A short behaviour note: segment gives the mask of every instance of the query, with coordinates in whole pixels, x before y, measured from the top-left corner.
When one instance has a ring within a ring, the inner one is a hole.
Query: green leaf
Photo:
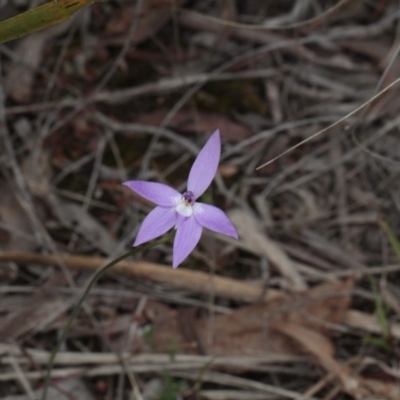
[[[389,322],[387,318],[386,312],[378,286],[375,279],[370,275],[369,278],[374,297],[375,307],[375,311],[380,327],[381,327],[383,339],[387,340],[390,335],[390,326]]]
[[[386,340],[380,337],[370,336],[368,336],[363,338],[364,343],[372,345],[383,349],[387,351],[392,351],[392,349],[389,345]]]
[[[4,43],[33,33],[47,28],[65,21],[73,15],[77,11],[88,4],[93,2],[93,0],[52,0],[45,4],[31,10],[27,11],[9,19],[0,22],[0,43]]]
[[[381,222],[381,226],[388,238],[395,252],[398,259],[400,260],[400,242],[399,240],[394,233],[390,226],[386,221],[382,220]]]
[[[159,393],[160,400],[176,400],[186,386],[185,382],[181,380],[177,380],[172,377],[167,370],[163,370],[162,373],[164,383],[163,387]]]

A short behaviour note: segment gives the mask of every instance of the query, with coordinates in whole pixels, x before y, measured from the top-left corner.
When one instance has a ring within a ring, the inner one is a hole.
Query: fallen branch
[[[260,286],[253,284],[239,281],[229,278],[214,276],[201,272],[182,269],[173,270],[172,268],[152,263],[139,261],[122,261],[113,267],[112,272],[120,273],[125,275],[147,279],[160,283],[167,284],[194,292],[209,295],[211,286],[216,295],[222,297],[238,301],[248,302],[249,303],[264,300],[271,300],[282,295],[278,291],[269,289],[265,293],[265,289]],[[19,263],[33,263],[57,266],[60,260],[68,267],[81,270],[94,271],[108,262],[106,258],[71,255],[61,255],[58,257],[31,252],[5,252],[0,254],[0,261],[11,261]]]
[[[265,290],[264,288],[253,283],[241,282],[234,279],[225,277],[213,276],[203,272],[182,269],[173,270],[172,268],[152,263],[137,261],[122,261],[113,267],[112,271],[126,275],[146,279],[202,294],[209,295],[211,287],[216,296],[249,303],[260,301],[268,301],[283,296],[281,292],[271,289]],[[30,252],[2,252],[0,256],[0,262],[10,261],[20,263],[33,263],[57,266],[60,260],[68,267],[81,270],[94,271],[107,262],[107,258],[70,255],[62,255],[58,257]],[[382,329],[376,316],[354,310],[350,310],[346,312],[345,323],[352,328],[375,334],[382,334]],[[390,324],[392,338],[400,339],[400,324]]]

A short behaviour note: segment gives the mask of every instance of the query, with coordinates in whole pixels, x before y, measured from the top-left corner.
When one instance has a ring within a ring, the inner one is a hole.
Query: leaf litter
[[[192,256],[176,271],[169,270],[172,249],[165,244],[117,267],[98,283],[56,361],[50,398],[69,392],[78,384],[80,397],[125,399],[135,392],[144,398],[223,399],[282,398],[305,399],[399,399],[400,388],[396,364],[399,354],[399,262],[379,222],[387,219],[396,236],[400,235],[397,136],[399,108],[396,85],[342,123],[262,169],[254,169],[354,110],[399,77],[397,23],[400,13],[395,0],[369,2],[325,2],[314,9],[312,1],[272,2],[265,8],[257,0],[216,2],[145,1],[136,19],[138,4],[96,2],[71,23],[9,43],[2,58],[5,127],[0,155],[0,260],[0,398],[23,399],[38,395],[48,356],[90,271],[129,248],[145,215],[151,210],[148,204],[130,196],[119,184],[126,179],[154,180],[184,190],[187,170],[211,133],[219,127],[223,141],[222,160],[215,182],[204,199],[227,211],[239,229],[240,241],[205,234]],[[104,87],[96,87],[96,81],[114,67],[116,72]]]

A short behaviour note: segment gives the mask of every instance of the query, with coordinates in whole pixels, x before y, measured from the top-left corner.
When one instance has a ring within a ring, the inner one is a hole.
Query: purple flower
[[[177,230],[173,246],[173,268],[177,267],[192,251],[200,239],[203,227],[207,228],[215,232],[238,238],[238,234],[235,228],[224,212],[218,208],[208,204],[200,203],[196,201],[206,190],[215,176],[218,166],[221,150],[221,143],[219,129],[212,135],[198,155],[191,169],[188,179],[187,189],[182,195],[174,189],[161,183],[141,181],[130,181],[123,183],[136,193],[157,205],[148,215],[143,222],[133,246],[137,246],[161,236],[173,227]]]

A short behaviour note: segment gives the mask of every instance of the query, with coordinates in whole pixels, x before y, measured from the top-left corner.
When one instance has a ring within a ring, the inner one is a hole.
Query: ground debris
[[[0,398],[23,399],[39,395],[48,358],[91,274],[108,261],[130,250],[142,221],[154,205],[128,192],[120,183],[132,179],[155,181],[185,191],[187,170],[213,130],[221,130],[222,152],[216,179],[200,201],[213,204],[227,212],[239,230],[239,240],[221,237],[205,230],[198,246],[178,270],[171,269],[172,246],[165,243],[117,264],[98,281],[81,310],[57,358],[48,399],[64,397],[67,381],[78,385],[80,398],[144,399],[333,399],[399,399],[400,269],[396,239],[400,236],[399,131],[399,2],[392,0],[370,2],[334,1],[199,1],[152,0],[129,2],[93,2],[70,21],[3,46],[1,60],[0,119]],[[7,17],[8,10],[26,11],[29,1],[0,1],[0,20]],[[256,167],[277,159],[260,170]]]

